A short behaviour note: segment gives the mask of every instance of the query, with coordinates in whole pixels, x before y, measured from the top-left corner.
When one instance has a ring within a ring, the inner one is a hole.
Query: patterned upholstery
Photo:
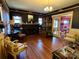
[[[11,54],[14,58],[15,59],[16,59],[17,55],[24,50],[24,49],[28,46],[22,43],[17,43],[16,41],[18,40],[14,41],[11,41],[9,37],[6,37],[5,40],[5,45],[7,52]]]
[[[70,33],[67,33],[65,38],[64,39],[66,40],[74,43],[76,41],[75,36],[76,34],[72,32],[68,32]]]

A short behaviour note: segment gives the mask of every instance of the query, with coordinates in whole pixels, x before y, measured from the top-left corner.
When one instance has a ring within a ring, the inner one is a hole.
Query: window
[[[69,20],[64,20],[64,24],[69,24]]]
[[[42,25],[42,18],[39,18],[38,21],[39,25]]]
[[[14,23],[18,23],[21,24],[22,22],[22,18],[19,16],[13,16],[14,20]]]
[[[54,28],[58,28],[58,20],[54,20]]]

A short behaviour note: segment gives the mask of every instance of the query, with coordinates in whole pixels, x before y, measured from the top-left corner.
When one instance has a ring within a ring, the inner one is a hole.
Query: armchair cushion
[[[70,32],[65,35],[67,36],[63,38],[68,41],[75,43],[74,42],[76,41],[75,36],[76,34],[72,32]]]
[[[13,41],[10,41],[10,38],[8,36],[5,41],[6,48],[9,53],[14,54],[20,54],[18,53],[22,51],[26,48],[24,47],[28,47],[24,45],[26,44],[21,43],[17,43],[17,40]]]
[[[73,38],[69,37],[65,37],[64,39],[71,42],[75,42],[76,40]]]

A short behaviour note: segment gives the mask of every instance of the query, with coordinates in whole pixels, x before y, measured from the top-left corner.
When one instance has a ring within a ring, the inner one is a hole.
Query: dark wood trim
[[[6,4],[9,8],[9,10],[13,12],[23,13],[32,14],[45,16],[58,14],[61,13],[71,11],[76,8],[79,7],[79,3],[66,7],[60,9],[47,13],[43,13],[35,12],[26,10],[16,9],[18,8],[13,8],[9,7],[6,1],[7,0],[5,0]],[[20,11],[21,11],[22,12],[20,12]]]
[[[0,5],[2,2],[2,0],[0,0]]]
[[[6,0],[1,0],[1,4],[3,8],[9,12],[9,7],[6,2]]]
[[[7,4],[6,0],[4,0],[7,7],[9,8],[8,4]]]
[[[72,11],[77,8],[79,8],[79,3],[76,4],[68,7],[67,7],[56,10],[46,14],[47,15],[53,15],[66,12],[71,11]]]
[[[35,12],[24,10],[22,10],[14,8],[10,8],[10,11],[14,12],[23,13],[31,14],[40,15],[45,15],[42,13]]]

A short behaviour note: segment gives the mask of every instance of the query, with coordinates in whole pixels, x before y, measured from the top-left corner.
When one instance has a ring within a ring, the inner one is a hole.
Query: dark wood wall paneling
[[[69,11],[73,11],[73,17],[72,21],[73,19],[72,24],[72,28],[78,28],[79,30],[79,3],[68,7],[66,7],[55,11],[45,14],[48,16],[50,16],[62,13],[69,12]]]
[[[21,16],[22,17],[22,21],[25,23],[28,22],[28,14],[31,15],[33,15],[34,16],[33,21],[34,22],[38,22],[38,17],[43,17],[44,15],[45,14],[34,12],[24,11],[24,10],[12,9],[10,7],[10,20],[12,20],[12,16]]]
[[[27,14],[26,13],[22,13],[10,11],[10,20],[14,19],[11,17],[16,16],[21,16],[22,18],[22,20],[25,24],[27,20]]]
[[[2,0],[0,0],[0,3],[2,3]]]
[[[73,19],[72,24],[72,28],[78,28],[79,30],[79,8],[75,8],[77,9],[74,9]]]
[[[48,16],[54,15],[67,12],[69,11],[73,11],[77,8],[79,7],[79,3],[66,7],[56,10],[46,14]]]
[[[40,17],[44,17],[44,15],[40,13],[32,12],[21,10],[14,9],[10,9],[10,17],[11,21],[13,18],[11,17],[16,16],[21,16],[22,18],[23,23],[29,22],[28,21],[28,15],[33,15],[33,23],[38,23],[38,18]],[[30,24],[32,25],[27,24],[26,25],[22,25],[23,29],[22,32],[26,34],[26,35],[37,34],[39,33],[39,25],[37,24]]]

